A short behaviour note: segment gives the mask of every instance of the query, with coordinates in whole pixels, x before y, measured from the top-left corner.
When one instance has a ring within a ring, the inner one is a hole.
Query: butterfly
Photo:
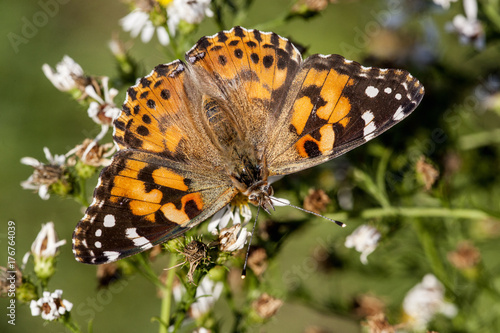
[[[109,166],[102,170],[91,204],[73,233],[73,251],[78,261],[90,264],[108,263],[141,252],[182,234],[210,217],[230,203],[237,194],[244,195],[252,204],[267,209],[272,208],[272,189],[268,177],[291,174],[328,161],[376,137],[409,115],[419,104],[424,94],[424,88],[418,80],[404,70],[366,67],[337,55],[312,55],[303,61],[299,51],[290,41],[276,34],[235,27],[211,36],[202,38],[186,53],[184,62],[179,60],[158,66],[128,90],[121,114],[115,119],[113,137],[118,149]]]

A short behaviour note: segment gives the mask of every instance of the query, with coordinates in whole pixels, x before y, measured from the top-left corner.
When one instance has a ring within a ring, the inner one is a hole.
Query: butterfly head
[[[274,206],[272,202],[271,197],[274,192],[272,187],[267,181],[260,181],[254,184],[247,189],[243,194],[247,196],[249,202],[256,206],[260,206],[263,209],[269,214],[270,213],[270,209],[274,210]]]

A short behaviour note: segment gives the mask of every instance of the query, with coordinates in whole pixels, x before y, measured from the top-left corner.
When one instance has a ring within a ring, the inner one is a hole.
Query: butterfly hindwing
[[[85,263],[99,264],[112,261],[141,252],[177,236],[204,220],[227,204],[236,193],[224,180],[215,181],[216,177],[207,178],[200,172],[186,171],[186,164],[171,162],[155,154],[124,149],[116,154],[111,165],[102,171],[98,185],[94,193],[94,200],[75,230],[73,247],[76,259]]]
[[[296,77],[284,106],[288,111],[283,111],[279,125],[269,139],[268,161],[271,174],[289,174],[322,163],[358,146],[382,133],[409,115],[419,104],[425,91],[419,81],[403,70],[385,69],[366,67],[337,55],[313,55],[304,61]]]

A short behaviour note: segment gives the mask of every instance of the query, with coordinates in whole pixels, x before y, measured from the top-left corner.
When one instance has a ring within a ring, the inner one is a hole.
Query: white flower
[[[174,34],[178,25],[179,25],[180,21],[184,21],[190,24],[197,24],[201,23],[205,16],[212,17],[213,13],[210,8],[210,0],[173,0],[171,4],[169,4],[167,8],[168,24],[169,29],[172,34]]]
[[[85,91],[89,97],[95,100],[91,102],[87,111],[89,117],[101,126],[101,130],[92,143],[88,145],[82,156],[83,161],[87,155],[102,138],[106,135],[113,120],[119,117],[121,110],[117,107],[113,100],[118,95],[118,90],[114,88],[109,88],[109,77],[103,77],[101,81],[103,89],[104,99],[98,94],[92,85],[88,85],[85,87]]]
[[[33,174],[25,181],[21,182],[22,189],[36,190],[41,198],[45,200],[49,199],[50,195],[48,192],[49,186],[59,180],[62,173],[62,167],[65,163],[66,157],[63,155],[52,155],[47,147],[42,148],[49,163],[45,164],[32,157],[23,157],[20,162],[25,165],[32,166],[35,170]]]
[[[32,316],[36,316],[40,315],[43,319],[51,321],[55,320],[59,318],[67,312],[71,311],[73,304],[70,302],[61,298],[62,294],[62,290],[55,290],[55,292],[51,294],[51,293],[47,291],[43,292],[43,297],[36,301],[32,300],[30,305]]]
[[[417,330],[425,330],[428,324],[436,313],[441,313],[450,318],[454,317],[457,313],[457,309],[454,304],[444,301],[444,287],[438,279],[433,274],[426,274],[422,280],[422,282],[413,287],[407,294],[403,302],[403,309],[410,319],[410,324]]]
[[[37,259],[48,259],[53,258],[57,254],[58,248],[65,244],[67,240],[61,240],[59,241],[55,230],[53,222],[49,222],[42,225],[42,227],[36,238],[32,244],[30,252],[26,253],[23,259],[23,265],[26,264],[30,254],[31,254]]]
[[[433,1],[436,5],[440,6],[444,9],[448,9],[450,8],[450,4],[451,2],[455,2],[458,0],[433,0]]]
[[[350,236],[346,237],[345,246],[348,248],[354,248],[361,253],[360,259],[363,264],[367,264],[367,256],[375,250],[379,241],[381,236],[377,229],[368,225],[360,225]]]
[[[228,204],[213,216],[208,226],[208,231],[213,234],[218,234],[217,227],[220,231],[227,226],[230,220],[233,220],[233,224],[241,224],[241,218],[243,218],[243,225],[246,225],[251,219],[252,213],[248,204],[244,204],[239,206]]]
[[[94,120],[97,124],[104,125],[109,125],[112,121],[114,119],[119,116],[121,110],[117,108],[113,100],[118,94],[118,90],[114,88],[109,88],[109,77],[103,77],[102,80],[103,91],[104,95],[104,99],[98,95],[95,89],[92,85],[88,85],[85,87],[85,91],[89,97],[93,98],[95,101],[91,102],[88,110],[88,114],[90,118]]]
[[[77,88],[77,83],[74,78],[79,78],[84,77],[84,72],[80,65],[71,58],[66,55],[62,58],[64,59],[56,65],[56,71],[47,64],[42,65],[42,70],[46,76],[58,90],[63,91],[68,91]]]
[[[452,22],[447,25],[447,30],[451,32],[455,32],[459,34],[459,36],[461,43],[466,44],[472,43],[476,49],[480,50],[485,47],[485,37],[481,22],[477,20],[477,0],[463,0],[465,16],[460,14],[455,16]]]
[[[200,318],[204,314],[210,311],[213,306],[222,293],[223,287],[223,283],[219,281],[220,282],[215,282],[208,277],[210,276],[205,276],[202,280],[196,291],[196,300],[191,306],[191,316],[194,318]]]
[[[141,32],[141,39],[143,43],[149,42],[154,34],[155,30],[156,30],[158,38],[160,44],[165,46],[169,44],[170,41],[169,36],[164,26],[155,27],[150,19],[149,14],[145,12],[140,9],[135,9],[130,13],[126,16],[121,19],[120,23],[124,31],[129,32],[133,38],[137,37]]]

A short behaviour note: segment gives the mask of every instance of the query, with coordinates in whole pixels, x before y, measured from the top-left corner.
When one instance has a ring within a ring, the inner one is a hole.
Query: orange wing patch
[[[182,138],[186,136],[186,132],[181,124],[182,113],[187,112],[188,98],[183,88],[185,76],[185,67],[179,60],[166,65],[160,65],[148,76],[140,80],[138,84],[127,91],[127,98],[120,116],[114,121],[115,129],[114,138],[121,150],[128,147],[158,153],[169,153],[174,154]]]
[[[319,133],[319,138],[315,139],[310,133],[300,138],[295,144],[295,146],[300,156],[305,157],[303,158],[314,157],[328,153],[332,148],[335,141],[335,134],[332,126],[328,124],[320,128]]]
[[[343,122],[346,126],[349,120],[345,120],[351,108],[349,100],[345,96],[341,96],[344,88],[353,84],[353,80],[349,80],[349,76],[344,74],[339,73],[333,69],[328,70],[311,68],[306,74],[294,105],[291,117],[291,123],[294,127],[297,134],[301,135],[306,127],[308,121],[314,112],[316,116],[329,123]]]
[[[157,221],[156,213],[161,212],[168,221],[178,224],[183,224],[188,222],[200,213],[204,206],[204,200],[202,196],[199,192],[195,192],[188,186],[192,181],[173,169],[153,163],[151,163],[147,160],[131,159],[124,159],[116,168],[117,173],[108,184],[110,191],[110,200],[113,204],[120,205],[128,205],[131,213],[135,216],[144,218],[152,223]]]
[[[191,193],[182,197],[181,201],[182,205],[180,209],[177,209],[175,203],[168,203],[162,206],[160,209],[164,214],[166,216],[168,216],[169,220],[180,225],[187,223],[191,220],[190,216],[195,212],[200,212],[203,208],[203,201],[199,193]]]
[[[185,57],[193,65],[202,67],[209,73],[214,74],[225,82],[220,82],[221,86],[233,87],[237,90],[243,88],[245,92],[238,92],[239,95],[251,100],[259,100],[265,109],[271,108],[277,91],[287,88],[293,79],[301,59],[300,54],[291,42],[273,33],[265,33],[255,30],[247,30],[240,27],[236,27],[228,31],[224,31],[210,37],[204,37],[197,44]]]

